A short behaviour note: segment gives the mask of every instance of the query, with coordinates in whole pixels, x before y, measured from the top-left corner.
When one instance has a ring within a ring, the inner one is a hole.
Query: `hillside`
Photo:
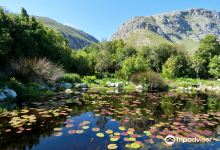
[[[181,11],[177,11],[168,13],[158,14],[158,15],[143,17],[145,16],[136,17],[126,22],[120,26],[117,32],[113,35],[112,39],[123,39],[132,45],[137,42],[136,46],[140,46],[153,45],[160,43],[162,41],[166,42],[177,43],[186,47],[186,49],[195,50],[198,48],[199,42],[204,37],[209,34],[213,34],[219,36],[220,36],[220,13],[215,11],[211,11],[203,9],[190,9],[192,10]]]
[[[93,43],[99,42],[96,38],[86,33],[85,32],[63,24],[56,22],[56,21],[46,17],[41,17],[37,16],[36,19],[46,25],[50,28],[52,28],[60,32],[69,42],[69,46],[74,49],[79,49],[84,47]]]

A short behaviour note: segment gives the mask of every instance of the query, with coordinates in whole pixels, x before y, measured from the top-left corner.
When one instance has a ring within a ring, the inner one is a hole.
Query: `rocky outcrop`
[[[195,41],[199,41],[207,35],[212,34],[216,35],[220,37],[220,13],[215,11],[211,11],[203,9],[190,9],[192,10],[183,11],[179,11],[168,13],[160,14],[152,16],[146,17],[135,17],[122,25],[118,30],[113,36],[113,39],[125,39],[132,33],[139,30],[148,30],[153,32],[163,37],[172,42],[177,43],[181,40],[188,39]]]

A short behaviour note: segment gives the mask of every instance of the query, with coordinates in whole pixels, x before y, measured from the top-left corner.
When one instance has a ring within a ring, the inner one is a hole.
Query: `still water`
[[[194,95],[170,93],[154,93],[141,95],[135,93],[131,94],[112,95],[92,94],[85,94],[83,100],[84,106],[77,106],[70,101],[53,103],[55,102],[38,104],[37,106],[33,105],[26,106],[17,110],[5,112],[0,114],[0,150],[26,149],[41,150],[88,150],[123,149],[196,149],[212,150],[220,148],[220,99],[218,96],[198,94]],[[175,142],[172,146],[165,143],[164,138],[168,135],[172,135],[176,137],[189,138],[212,138],[211,142],[195,143],[187,143]]]

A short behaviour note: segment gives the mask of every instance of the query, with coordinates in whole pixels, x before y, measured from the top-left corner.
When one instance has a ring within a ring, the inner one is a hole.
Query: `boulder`
[[[65,92],[67,94],[72,94],[74,92],[70,89],[66,89]]]
[[[85,83],[81,83],[83,84],[78,84],[77,83],[76,88],[88,88],[88,85]]]
[[[120,83],[115,83],[115,87],[118,88],[122,88],[123,86],[123,84],[119,82]]]
[[[143,86],[141,85],[137,85],[136,87],[136,91],[139,92],[143,92]]]
[[[72,84],[70,83],[63,83],[62,86],[63,87],[66,89],[71,89],[72,88]]]
[[[123,86],[124,85],[120,82],[116,83],[109,82],[106,82],[107,86],[111,87],[122,88]]]
[[[7,97],[3,92],[0,92],[0,101],[4,101]]]
[[[4,93],[7,97],[12,98],[16,98],[17,96],[17,94],[14,90],[6,88],[6,89],[3,90]]]
[[[106,85],[110,87],[115,87],[115,83],[110,82],[106,82]]]

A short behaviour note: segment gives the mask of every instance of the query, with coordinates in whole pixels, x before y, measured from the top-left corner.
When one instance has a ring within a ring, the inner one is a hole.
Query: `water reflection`
[[[0,149],[52,149],[60,149],[65,144],[67,149],[106,149],[106,145],[111,143],[106,134],[103,139],[97,138],[96,134],[90,129],[95,128],[100,128],[102,133],[109,129],[122,134],[123,132],[119,130],[119,126],[125,127],[127,129],[134,129],[131,135],[125,135],[128,136],[134,136],[137,140],[143,142],[143,146],[151,149],[158,148],[165,149],[160,138],[170,133],[182,136],[183,131],[185,136],[190,136],[191,132],[205,136],[211,136],[218,138],[219,133],[217,133],[220,117],[220,100],[218,96],[210,95],[179,95],[174,93],[137,95],[139,94],[135,93],[130,95],[105,95],[89,94],[84,96],[85,106],[76,106],[69,103],[54,109],[28,108],[28,112],[23,114],[18,112],[8,112],[0,115]],[[23,115],[34,115],[38,118],[35,123],[30,125],[22,124],[22,126],[14,128],[9,123],[13,117],[26,117]],[[85,130],[82,135],[75,134],[70,136],[67,130],[81,130],[81,126],[78,126],[85,120],[89,123],[89,129]],[[54,128],[63,128],[61,132],[65,133],[60,137],[54,137]],[[119,149],[124,149],[126,142],[122,139],[125,137],[121,137],[119,141],[115,142],[119,145]],[[182,145],[174,145],[180,148],[193,146],[188,144]],[[66,124],[73,124],[72,128],[65,128]],[[142,131],[149,131],[150,135],[145,135]],[[219,144],[213,143],[212,147],[217,148]],[[82,143],[76,144],[78,140]],[[67,122],[68,119],[74,122]]]

